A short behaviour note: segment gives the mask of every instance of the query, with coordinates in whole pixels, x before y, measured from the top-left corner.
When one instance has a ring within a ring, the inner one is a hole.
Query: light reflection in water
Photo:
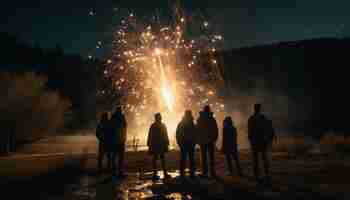
[[[161,187],[165,184],[163,180],[164,178],[164,174],[162,171],[158,171],[158,175],[160,176],[160,180],[154,182],[150,179],[153,175],[153,172],[148,172],[144,173],[141,178],[141,175],[137,173],[136,176],[129,176],[134,178],[129,178],[125,180],[120,184],[114,186],[118,188],[117,190],[121,193],[118,195],[120,200],[127,200],[136,199],[134,200],[143,199],[155,199],[162,198],[160,199],[183,200],[191,200],[192,196],[188,194],[182,194],[178,192],[174,192],[169,194],[164,191],[164,194],[161,190],[156,192],[152,190],[154,190],[154,186]],[[179,176],[179,170],[173,171],[168,172],[172,179],[173,179]]]

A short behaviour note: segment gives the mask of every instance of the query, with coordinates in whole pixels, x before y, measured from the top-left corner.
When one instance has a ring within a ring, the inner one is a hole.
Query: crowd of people
[[[189,170],[191,179],[196,177],[195,148],[198,144],[200,149],[201,171],[200,176],[205,178],[212,177],[216,177],[215,164],[215,157],[216,143],[218,139],[219,131],[218,125],[213,113],[207,104],[200,113],[197,120],[194,119],[191,110],[186,110],[182,119],[179,123],[176,129],[176,139],[177,143],[180,148],[180,176],[185,177],[186,162],[189,161]],[[122,177],[126,176],[123,169],[127,128],[127,122],[120,106],[118,107],[110,119],[108,119],[108,114],[104,113],[101,118],[96,130],[96,135],[99,141],[98,164],[98,169],[101,173],[103,158],[107,155],[109,168],[111,169],[113,174]],[[272,144],[275,134],[271,120],[261,113],[261,104],[254,104],[254,113],[248,118],[248,137],[250,142],[254,166],[254,174],[257,181],[260,182],[265,180],[269,181],[269,167],[270,165],[267,153]],[[148,152],[152,156],[153,172],[153,180],[159,179],[157,172],[157,161],[160,160],[165,179],[170,177],[167,172],[165,155],[169,150],[169,139],[166,125],[162,121],[162,117],[160,113],[156,113],[154,122],[150,126],[147,139]],[[232,162],[235,161],[237,172],[239,176],[243,176],[239,160],[239,155],[237,137],[237,130],[235,126],[234,121],[229,115],[223,120],[222,141],[222,152],[225,156],[227,163],[228,172],[232,175],[234,174]],[[264,162],[264,170],[265,174],[264,179],[260,178],[259,169],[259,156],[261,155]],[[118,168],[115,160],[118,156]]]

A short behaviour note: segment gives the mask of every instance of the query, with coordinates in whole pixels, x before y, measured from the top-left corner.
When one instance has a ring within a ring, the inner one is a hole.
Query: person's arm
[[[224,153],[225,151],[227,140],[226,135],[227,137],[226,133],[227,135],[227,131],[225,127],[223,127],[222,136],[222,143],[221,152]]]
[[[151,126],[148,133],[147,142],[147,146],[150,147],[152,138],[152,124]]]
[[[252,123],[252,118],[249,118],[248,121],[248,138],[251,142],[252,138],[252,128],[253,130]]]
[[[217,141],[219,132],[217,123],[215,119],[213,119],[213,130],[214,128],[213,132],[214,130],[214,136],[213,134],[214,138],[214,141]]]
[[[236,148],[237,146],[237,130],[234,126],[233,129],[233,143],[235,146]]]
[[[176,130],[176,141],[179,146],[181,143],[181,134],[180,136],[181,132],[180,134],[181,130],[180,131],[181,126],[181,122],[180,122],[177,127]]]
[[[126,130],[127,126],[127,122],[125,116],[123,114],[123,126]]]
[[[101,138],[101,135],[102,133],[100,124],[98,124],[96,128],[96,137],[100,142]]]
[[[270,123],[271,127],[271,132],[272,136],[271,141],[272,139],[271,143],[273,143],[274,140],[277,140],[277,138],[274,127],[272,123],[272,121],[270,122],[271,124]]]
[[[163,126],[164,132],[165,142],[166,146],[169,146],[170,142],[169,144],[169,139],[168,135],[167,128],[164,124]]]
[[[122,136],[122,141],[125,142],[126,142],[127,134],[127,122],[124,115],[123,114],[123,119],[122,117],[123,121]]]

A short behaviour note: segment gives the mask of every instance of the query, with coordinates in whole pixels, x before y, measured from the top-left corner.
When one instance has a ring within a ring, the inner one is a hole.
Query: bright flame
[[[161,95],[164,101],[166,106],[167,106],[168,110],[172,112],[174,109],[174,103],[175,103],[173,94],[169,83],[169,79],[167,77],[165,73],[164,67],[161,56],[162,52],[162,50],[158,48],[156,48],[155,51],[155,56],[156,54],[159,62],[159,66],[161,74],[161,85],[160,92],[161,90]]]
[[[163,84],[161,88],[161,93],[167,107],[170,111],[173,111],[174,110],[173,106],[174,108],[174,97],[170,89],[166,83],[163,83]]]

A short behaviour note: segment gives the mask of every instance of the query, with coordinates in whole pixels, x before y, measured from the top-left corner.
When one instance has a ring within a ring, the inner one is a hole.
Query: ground
[[[32,146],[32,150],[28,147],[20,152],[10,156],[0,157],[0,183],[6,194],[12,195],[12,199],[32,198],[39,199],[114,199],[118,196],[122,199],[230,199],[237,197],[259,199],[350,199],[348,188],[350,181],[350,174],[346,172],[350,169],[350,162],[346,158],[340,159],[329,154],[311,154],[303,156],[292,156],[287,153],[273,153],[271,170],[272,180],[272,187],[257,186],[252,176],[252,162],[248,151],[242,151],[240,156],[245,177],[241,178],[237,176],[232,177],[225,175],[225,163],[223,155],[217,153],[216,166],[218,174],[218,179],[201,179],[181,181],[178,177],[178,170],[179,152],[171,151],[166,155],[168,167],[173,178],[163,181],[163,179],[155,183],[150,180],[151,174],[151,157],[145,152],[127,152],[125,168],[129,174],[128,178],[121,180],[111,176],[106,172],[101,175],[96,175],[96,156],[94,152],[95,146],[88,142],[73,143],[77,138],[66,138],[60,142],[65,148],[59,147],[51,148],[55,150],[40,153],[37,145],[45,145],[52,146],[49,140]],[[54,138],[55,144],[58,138]]]

